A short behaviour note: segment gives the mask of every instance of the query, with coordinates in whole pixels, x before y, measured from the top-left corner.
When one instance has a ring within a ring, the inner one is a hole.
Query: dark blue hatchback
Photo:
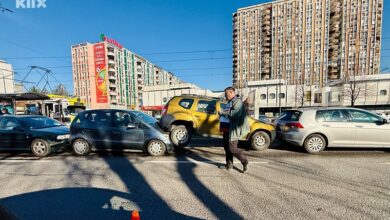
[[[173,146],[170,141],[168,136],[158,127],[157,120],[147,114],[137,111],[106,109],[100,110],[90,110],[81,112],[73,121],[70,128],[71,132],[71,137],[72,149],[76,155],[87,155],[91,150],[120,151],[131,149],[142,150],[153,156],[159,156],[173,151]]]
[[[43,116],[0,116],[0,150],[31,150],[35,156],[43,157],[48,155],[52,152],[58,151],[68,146],[69,136],[70,138],[70,132],[68,128],[59,122],[50,118]]]

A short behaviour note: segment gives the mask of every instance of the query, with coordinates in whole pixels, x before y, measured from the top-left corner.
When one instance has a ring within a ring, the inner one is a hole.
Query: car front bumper
[[[49,143],[51,147],[53,152],[56,152],[64,150],[69,150],[70,148],[70,140],[68,139],[64,139],[66,140],[61,140],[49,141]]]

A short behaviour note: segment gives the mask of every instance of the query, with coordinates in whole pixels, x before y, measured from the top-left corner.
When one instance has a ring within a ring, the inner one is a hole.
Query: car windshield
[[[299,119],[302,113],[301,111],[284,111],[286,112],[282,112],[280,118],[279,116],[278,121],[299,121]]]
[[[27,128],[34,129],[46,128],[51,127],[61,126],[63,125],[59,122],[50,118],[44,117],[22,117],[24,118],[20,118],[20,120]]]
[[[134,115],[136,115],[136,117],[140,118],[140,119],[150,125],[154,126],[158,121],[156,119],[149,115],[141,112],[133,112]]]

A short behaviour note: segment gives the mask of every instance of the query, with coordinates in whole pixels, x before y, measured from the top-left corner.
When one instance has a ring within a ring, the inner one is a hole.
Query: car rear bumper
[[[297,132],[286,132],[288,133],[277,132],[277,137],[278,139],[289,143],[296,146],[302,146],[303,144],[304,138],[304,134]]]

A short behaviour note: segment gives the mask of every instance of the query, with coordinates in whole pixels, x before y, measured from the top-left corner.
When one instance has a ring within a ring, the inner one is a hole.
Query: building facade
[[[115,40],[106,37],[102,35],[99,43],[84,43],[71,46],[74,88],[74,94],[86,103],[87,107],[92,109],[103,108],[140,109],[143,104],[142,95],[144,86],[165,85],[173,85],[180,84],[183,82],[171,73],[154,64],[125,48]]]
[[[239,9],[233,16],[233,85],[238,88],[243,88],[253,81],[270,80],[283,80],[290,85],[304,84],[321,88],[326,86],[333,81],[359,75],[374,75],[380,73],[380,56],[383,8],[383,0],[280,0]]]
[[[0,94],[11,94],[15,93],[14,73],[12,66],[12,65],[4,61],[0,60]]]
[[[241,90],[245,100],[245,94],[254,93],[254,117],[265,114],[269,116],[276,116],[279,110],[308,107],[339,106],[352,106],[351,99],[353,99],[353,106],[379,112],[390,111],[390,74],[376,74],[378,75],[357,76],[352,80],[345,82],[335,83],[325,87],[319,88],[315,86],[305,85],[288,85],[282,80],[277,80],[255,81],[248,83],[248,87]]]

